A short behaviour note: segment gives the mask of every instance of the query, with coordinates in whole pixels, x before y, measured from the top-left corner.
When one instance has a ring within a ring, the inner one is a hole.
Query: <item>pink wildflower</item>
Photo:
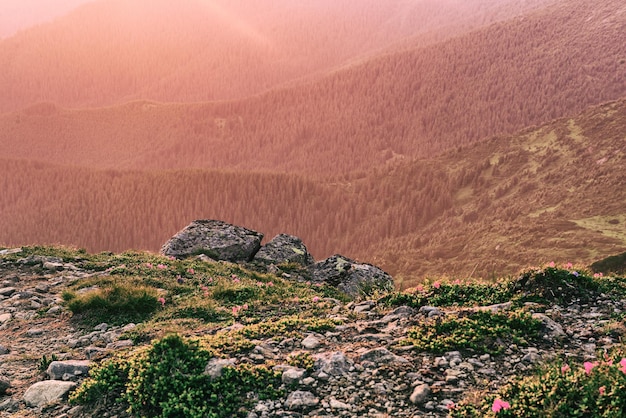
[[[424,290],[424,286],[420,284],[416,286],[416,290],[419,292],[423,292]]]
[[[454,410],[456,408],[456,404],[453,402],[451,402],[447,404],[446,407],[449,410]]]
[[[242,308],[243,310],[247,310],[249,307],[249,305],[247,303],[243,305],[242,304]]]
[[[509,403],[498,398],[494,400],[492,407],[492,411],[496,413],[503,409],[510,409],[510,405]]]
[[[599,393],[600,395],[604,395],[606,390],[605,386],[601,386],[599,389]]]
[[[314,296],[316,297],[313,297],[312,301],[315,303],[319,302],[320,298],[318,296]]]
[[[188,273],[193,275],[194,273],[195,275],[195,270],[193,268],[189,268],[187,271]]]
[[[597,364],[596,362],[584,362],[583,366],[584,366],[585,372],[588,376],[590,374],[592,370]]]
[[[257,286],[262,287],[263,287],[264,283],[263,282],[257,281],[256,284]]]
[[[168,259],[173,261],[174,259],[175,261],[175,257],[173,256],[168,256]]]
[[[158,302],[161,303],[162,306],[164,306],[166,302],[166,301],[163,297],[159,297],[161,298],[158,298]]]
[[[153,269],[153,264],[148,262],[149,263],[145,263],[145,266],[151,269],[152,267]]]
[[[603,273],[596,273],[593,276],[594,278],[598,278],[603,277]]]
[[[272,281],[268,282],[266,285],[269,287],[275,286],[274,285]]]
[[[434,282],[433,285],[434,288],[439,289],[441,285],[441,283],[437,281],[438,282]]]
[[[564,364],[561,368],[561,372],[563,373],[567,373],[570,369],[570,366],[568,364]]]
[[[621,364],[620,365],[619,369],[624,373],[626,374],[626,358],[622,358],[619,364]]]
[[[157,267],[159,269],[164,270],[162,269],[167,269],[167,266],[163,264],[158,264]]]
[[[548,266],[554,268],[556,265],[554,261],[550,261],[552,262],[548,263]]]
[[[570,262],[569,262],[565,264],[564,267],[566,269],[571,269],[573,266],[574,265]]]
[[[233,278],[233,283],[239,283],[242,281],[238,278],[237,277]]]
[[[461,285],[461,283],[460,279],[456,279],[454,283],[456,285]]]

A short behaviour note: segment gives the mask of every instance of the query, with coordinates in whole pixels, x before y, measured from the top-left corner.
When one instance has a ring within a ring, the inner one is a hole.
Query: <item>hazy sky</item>
[[[78,5],[95,1],[93,0],[0,0],[0,37],[7,37],[12,35],[19,30],[44,22],[48,21],[65,14],[70,11]]]

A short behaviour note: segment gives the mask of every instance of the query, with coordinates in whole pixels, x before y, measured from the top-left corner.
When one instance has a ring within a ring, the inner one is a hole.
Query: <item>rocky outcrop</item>
[[[175,235],[162,246],[161,253],[167,256],[172,256],[178,258],[185,258],[190,256],[204,254],[216,260],[221,260],[233,262],[245,262],[250,261],[260,248],[263,234],[240,226],[236,226],[219,220],[196,220]]]
[[[316,283],[324,283],[336,287],[348,295],[354,297],[370,294],[372,290],[379,289],[393,289],[393,281],[392,277],[381,269],[370,264],[360,263],[340,255],[335,255],[309,266],[309,271],[312,277],[312,281]]]
[[[297,263],[306,266],[314,263],[314,259],[307,249],[300,238],[286,234],[279,234],[261,248],[255,256],[253,261],[268,264]]]

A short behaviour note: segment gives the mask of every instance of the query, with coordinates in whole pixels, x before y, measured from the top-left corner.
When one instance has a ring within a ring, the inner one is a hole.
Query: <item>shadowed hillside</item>
[[[335,252],[377,263],[396,276],[398,283],[405,287],[426,276],[447,271],[450,275],[488,277],[494,272],[513,273],[532,262],[575,260],[588,263],[625,250],[626,199],[624,166],[626,121],[626,100],[593,108],[576,118],[564,119],[508,137],[496,137],[430,160],[422,160],[324,182],[314,182],[295,175],[196,171],[130,172],[111,170],[102,171],[53,166],[42,163],[2,160],[0,242],[10,245],[38,242],[74,244],[91,250],[157,249],[174,233],[196,218],[217,218],[264,232],[267,239],[282,231],[300,236],[318,260]]]
[[[82,7],[67,17],[22,33],[0,42],[0,62],[4,63],[0,81],[0,112],[14,110],[33,102],[50,101],[66,106],[100,106],[136,99],[168,101],[204,101],[242,98],[299,78],[325,72],[348,61],[367,56],[411,39],[412,44],[422,44],[445,38],[497,20],[506,19],[551,1],[533,0],[521,3],[510,0],[385,1],[363,0],[355,7],[351,1],[323,0],[295,3],[289,0],[184,1],[152,0],[100,0]]]
[[[282,89],[241,101],[192,104],[163,104],[135,102],[116,107],[84,110],[64,110],[49,104],[40,104],[0,117],[0,141],[5,157],[102,168],[149,169],[178,169],[185,168],[238,169],[303,173],[310,174],[346,173],[409,158],[426,157],[500,133],[512,133],[527,126],[540,125],[563,115],[574,115],[589,106],[626,96],[626,44],[618,42],[626,22],[625,6],[619,1],[612,0],[598,4],[589,0],[566,0],[553,7],[431,46],[389,55],[346,68],[313,83]]]

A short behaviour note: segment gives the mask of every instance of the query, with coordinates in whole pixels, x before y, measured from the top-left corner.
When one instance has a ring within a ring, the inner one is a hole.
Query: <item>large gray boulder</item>
[[[279,234],[260,249],[254,257],[253,261],[257,261],[266,264],[297,263],[306,266],[315,263],[313,258],[300,238],[286,234]]]
[[[167,256],[172,256],[178,258],[183,258],[195,255],[205,254],[216,260],[223,260],[233,262],[245,262],[250,261],[259,249],[263,234],[258,232],[217,220],[196,220],[175,235],[162,246],[161,253]]]
[[[30,406],[39,407],[65,399],[70,391],[77,387],[76,383],[72,382],[53,380],[47,380],[38,382],[29,387],[24,394],[23,398],[25,403]]]
[[[370,264],[360,263],[340,255],[334,255],[308,267],[313,282],[318,283],[325,283],[335,287],[352,297],[370,294],[373,290],[380,289],[387,289],[389,290],[393,288],[393,278],[381,269]]]

